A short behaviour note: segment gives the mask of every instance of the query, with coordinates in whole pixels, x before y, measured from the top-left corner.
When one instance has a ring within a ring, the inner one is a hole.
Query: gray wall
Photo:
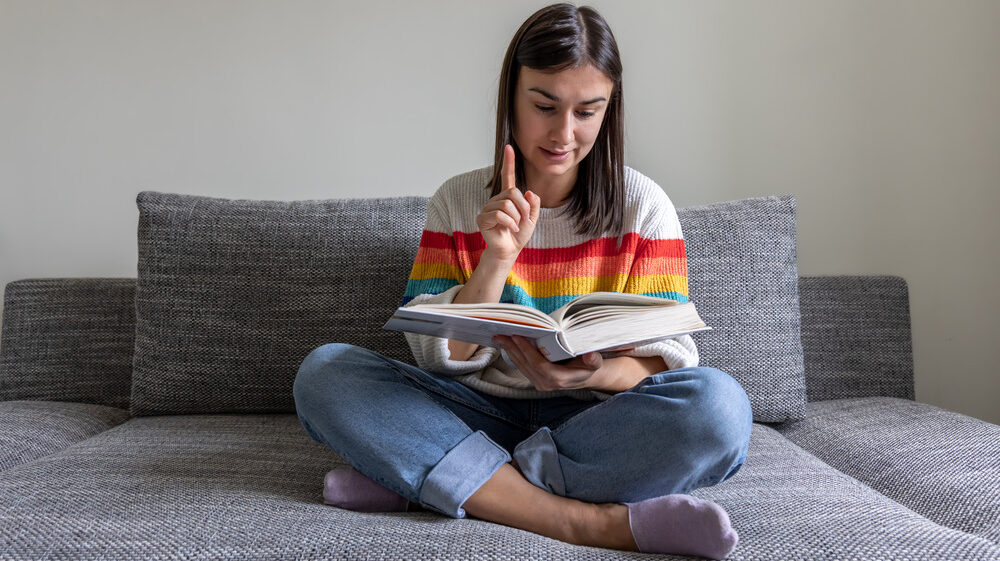
[[[490,163],[497,80],[504,49],[522,20],[547,2],[117,1],[0,1],[0,282],[37,277],[136,276],[136,193],[145,189],[236,198],[280,200],[430,194],[449,176]],[[1000,181],[1000,1],[871,0],[702,2],[652,0],[643,2],[593,2],[611,24],[623,53],[627,107],[627,163],[655,179],[679,206],[789,192],[799,200],[799,254],[801,274],[863,273],[903,275],[911,285],[917,399],[1000,424],[1000,353],[996,328]]]

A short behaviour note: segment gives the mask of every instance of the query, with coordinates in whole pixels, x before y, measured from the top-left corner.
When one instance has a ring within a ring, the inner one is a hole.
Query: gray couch
[[[430,512],[369,514],[340,510],[321,502],[323,474],[344,460],[307,436],[295,414],[291,388],[300,361],[315,347],[330,342],[356,343],[401,360],[413,361],[402,335],[379,328],[400,301],[421,234],[426,197],[297,201],[232,200],[144,191],[137,196],[139,258],[136,278],[25,279],[6,285],[0,358],[0,559],[248,559],[626,559],[647,555],[571,545],[482,520],[448,518]],[[894,276],[799,276],[795,266],[795,200],[783,195],[678,209],[687,243],[691,297],[714,330],[697,334],[702,363],[729,371],[749,394],[756,418],[747,462],[732,479],[692,493],[723,505],[742,539],[730,559],[1000,559],[1000,426],[914,401],[907,284]]]

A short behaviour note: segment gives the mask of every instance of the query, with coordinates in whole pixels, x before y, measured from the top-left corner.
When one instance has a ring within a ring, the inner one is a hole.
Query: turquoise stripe
[[[566,295],[534,298],[529,295],[520,287],[512,285],[505,285],[501,297],[501,302],[506,302],[520,304],[534,308],[548,314],[572,300],[577,295]]]
[[[420,294],[439,294],[455,286],[459,283],[453,279],[445,278],[430,278],[426,279],[410,279],[407,284],[404,294],[402,305],[404,305]]]
[[[689,301],[688,297],[680,293],[676,292],[648,292],[643,294],[645,295],[673,300],[677,301],[680,303],[685,303]]]
[[[531,307],[548,314],[571,301],[579,295],[575,294],[533,298],[524,291],[521,287],[507,284],[502,291],[500,302],[513,303]],[[410,280],[407,285],[402,305],[407,303],[419,294],[438,294],[458,284],[454,279],[434,278],[432,279]],[[675,292],[648,292],[643,295],[673,300],[683,303],[688,302],[688,296]]]

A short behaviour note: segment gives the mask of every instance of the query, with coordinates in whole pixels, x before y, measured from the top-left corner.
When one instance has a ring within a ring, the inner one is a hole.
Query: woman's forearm
[[[596,375],[597,383],[591,388],[608,393],[615,394],[631,388],[648,376],[667,370],[666,364],[662,357],[657,356],[651,357],[635,357],[622,356],[603,360],[601,368]]]
[[[506,280],[513,265],[513,261],[506,261],[495,257],[487,247],[481,256],[478,266],[463,287],[453,299],[452,303],[472,303],[499,302],[501,297]],[[480,345],[449,339],[448,346],[451,360],[463,361],[469,359]]]

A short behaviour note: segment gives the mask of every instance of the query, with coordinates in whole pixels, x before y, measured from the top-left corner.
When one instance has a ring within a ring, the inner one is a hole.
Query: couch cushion
[[[236,200],[143,191],[136,199],[140,211],[135,350],[131,411],[133,415],[228,412],[294,412],[290,388],[300,362],[314,347],[331,342],[354,343],[409,363],[413,359],[401,333],[382,330],[381,325],[400,302],[422,229],[427,198],[416,197],[299,201]],[[691,294],[714,331],[696,335],[703,363],[730,372],[748,392],[756,420],[776,422],[804,415],[805,388],[799,337],[795,239],[794,199],[784,195],[678,209],[687,244]]]
[[[367,514],[338,509],[322,503],[322,474],[343,462],[326,447],[308,438],[295,415],[191,415],[137,418],[58,453],[0,473],[0,558],[39,558],[54,552],[65,558],[135,558],[342,559],[637,559],[636,554],[606,549],[574,546],[524,531],[476,519],[452,519],[430,512]],[[1000,550],[986,540],[937,525],[828,466],[766,426],[755,425],[747,463],[732,479],[694,493],[726,507],[741,538],[733,559],[897,559],[917,560],[1000,559]]]
[[[677,209],[683,230],[688,260],[690,295],[703,319],[714,329],[693,335],[699,351],[701,365],[716,367],[732,375],[744,388],[750,400],[756,422],[777,422],[804,417],[806,400],[805,374],[800,336],[796,244],[795,199],[788,195],[754,198]]]
[[[776,429],[791,440],[832,466],[848,474],[919,513],[943,525],[983,537],[1000,545],[1000,426],[934,406],[897,398],[880,397],[843,399],[810,403],[806,419],[777,425]]]
[[[311,350],[325,343],[339,342],[368,347],[398,360],[413,359],[402,333],[383,330],[382,325],[399,304],[416,250],[426,211],[426,198],[410,197],[379,199],[292,201],[235,200],[144,191],[136,197],[139,210],[135,349],[131,411],[133,415],[211,412],[295,412],[291,388],[300,363]]]
[[[46,279],[24,279],[10,282],[5,286],[2,334],[0,341],[0,401],[22,400],[68,401],[127,408],[129,403],[134,343],[134,310],[135,278],[50,278]]]
[[[23,464],[51,453],[62,450],[72,444],[88,438],[122,423],[130,417],[127,410],[99,405],[48,401],[0,401],[0,470]]]
[[[884,396],[914,399],[914,382],[908,290],[906,281],[902,277],[865,275],[805,276],[799,278],[801,334],[807,381],[807,397],[809,402],[843,398]]]

